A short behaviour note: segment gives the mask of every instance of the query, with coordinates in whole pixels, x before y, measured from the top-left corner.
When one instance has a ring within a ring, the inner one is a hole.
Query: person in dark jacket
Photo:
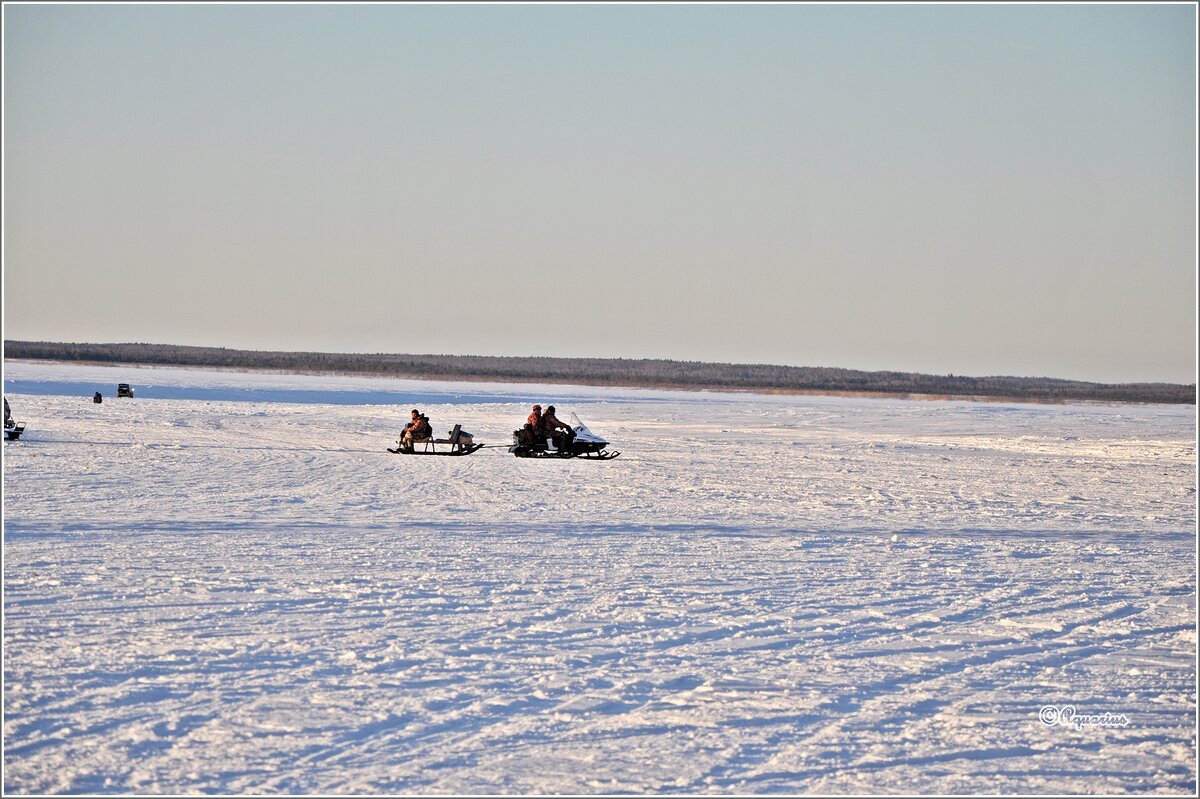
[[[571,444],[575,437],[575,433],[571,427],[558,419],[555,414],[555,407],[550,404],[542,416],[543,431],[547,436],[551,437],[555,448],[561,451],[569,449]]]

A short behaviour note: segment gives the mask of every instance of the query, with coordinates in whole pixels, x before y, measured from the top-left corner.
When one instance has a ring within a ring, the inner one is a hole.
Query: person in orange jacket
[[[411,411],[411,421],[403,428],[400,440],[400,448],[412,450],[414,440],[420,440],[428,438],[432,435],[432,429],[427,417],[420,413],[416,408]]]
[[[534,404],[532,410],[527,419],[527,423],[530,427],[533,434],[537,439],[545,438],[545,432],[544,421],[540,404]]]

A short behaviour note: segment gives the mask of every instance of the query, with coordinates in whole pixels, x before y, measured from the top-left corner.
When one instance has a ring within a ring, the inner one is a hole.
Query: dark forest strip
[[[1196,386],[1160,383],[1107,384],[1057,379],[1002,376],[976,377],[881,371],[872,372],[826,367],[798,367],[763,364],[737,364],[649,359],[570,358],[425,354],[278,352],[140,343],[61,343],[5,340],[4,358],[95,363],[114,363],[354,374],[402,378],[515,382],[543,382],[608,386],[880,395],[916,395],[961,398],[1013,399],[1044,402],[1089,401],[1196,404]]]

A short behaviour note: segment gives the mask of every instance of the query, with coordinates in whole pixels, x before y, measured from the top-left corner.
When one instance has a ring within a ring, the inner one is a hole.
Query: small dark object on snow
[[[103,400],[102,394],[99,392],[95,392],[93,399],[94,404],[101,404]]]
[[[119,383],[117,390],[117,397],[119,398],[126,397],[131,398],[134,396],[134,392],[131,386],[126,383]]]

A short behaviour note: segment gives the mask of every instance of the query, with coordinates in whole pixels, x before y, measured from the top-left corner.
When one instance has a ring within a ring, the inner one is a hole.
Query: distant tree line
[[[647,359],[621,359],[493,356],[426,354],[355,354],[254,351],[220,348],[134,343],[72,343],[4,341],[4,358],[101,363],[117,363],[372,375],[403,378],[479,380],[502,382],[543,382],[631,387],[902,395],[924,395],[1029,400],[1047,402],[1080,400],[1196,404],[1196,386],[1160,383],[1106,384],[1058,379],[1002,376],[974,377],[881,371],[872,372],[826,367],[797,367],[762,364],[737,364]]]

